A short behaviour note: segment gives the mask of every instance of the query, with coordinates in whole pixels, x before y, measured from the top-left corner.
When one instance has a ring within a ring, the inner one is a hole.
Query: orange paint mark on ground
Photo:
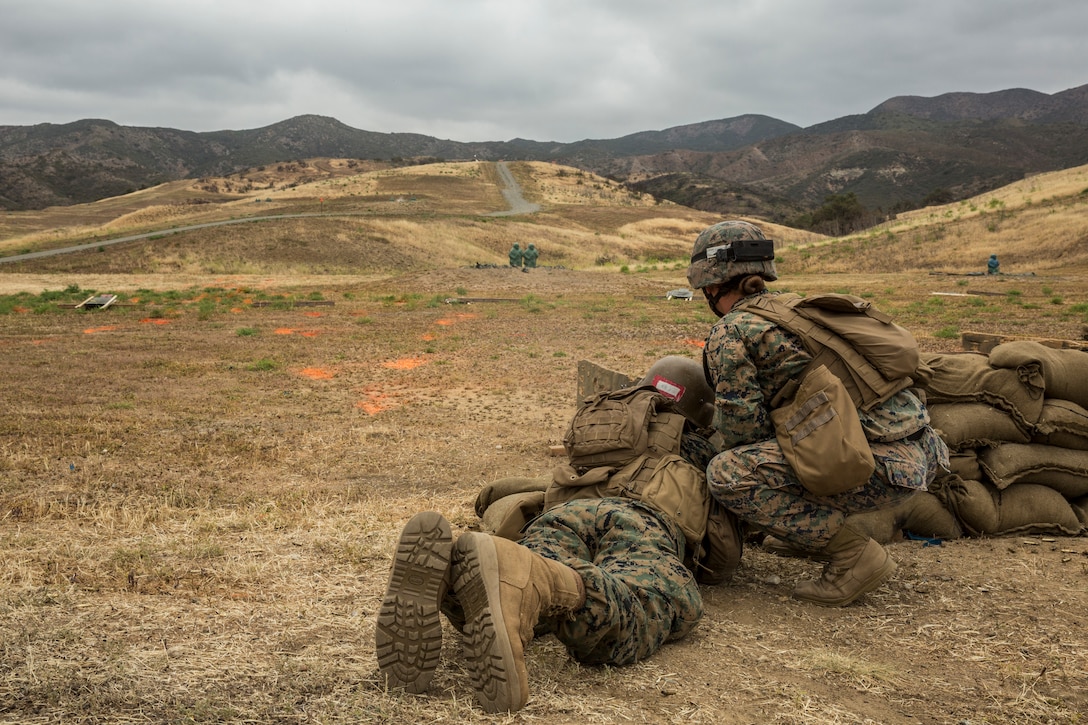
[[[229,309],[230,313],[235,314],[239,314],[243,312],[242,308],[234,307]]]
[[[281,335],[290,335],[295,333],[295,330],[291,328],[277,328],[274,332],[274,334]]]
[[[706,347],[705,346],[705,340],[693,339],[689,338],[684,340],[684,343],[690,345],[702,348]]]
[[[308,317],[315,318],[324,316],[324,313],[320,312],[313,311],[309,311],[302,314]]]
[[[335,376],[335,373],[327,369],[316,367],[308,367],[299,371],[299,374],[310,379],[318,380],[331,379]]]
[[[94,334],[102,332],[115,331],[113,330],[119,329],[114,325],[106,325],[108,326],[103,326],[88,328],[84,330],[84,334]]]
[[[30,308],[22,306],[16,306],[11,309],[16,313],[23,314],[30,312]]]
[[[151,324],[162,325],[169,324],[170,320],[163,318],[145,318],[141,320],[141,323],[147,324]]]
[[[436,339],[435,335],[430,333],[426,333],[421,336],[421,340],[428,341],[432,341]]]
[[[473,319],[477,317],[477,313],[459,313],[451,317],[442,318],[435,321],[435,324],[443,326],[448,326],[464,320]]]
[[[364,390],[364,394],[366,398],[356,403],[356,407],[362,410],[372,416],[385,411],[389,410],[399,405],[387,394]]]
[[[383,363],[383,367],[399,370],[409,370],[414,369],[426,363],[426,361],[421,358],[402,358],[397,360]]]

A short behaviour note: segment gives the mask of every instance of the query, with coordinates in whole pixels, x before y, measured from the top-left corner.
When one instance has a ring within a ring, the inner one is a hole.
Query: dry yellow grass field
[[[505,476],[545,476],[574,405],[578,359],[637,375],[666,353],[695,357],[713,318],[702,303],[665,300],[666,291],[682,286],[691,241],[715,216],[631,195],[604,179],[548,164],[510,164],[526,198],[543,208],[530,216],[494,217],[505,206],[493,166],[473,163],[362,170],[325,159],[298,170],[170,186],[82,207],[0,217],[0,255],[150,233],[151,238],[0,266],[0,347],[5,363],[0,409],[0,722],[569,723],[1083,723],[1088,717],[1088,541],[1083,537],[1005,537],[891,545],[900,570],[892,582],[848,609],[824,610],[788,598],[794,580],[818,573],[818,565],[749,548],[733,584],[704,589],[706,615],[692,636],[629,668],[581,667],[550,637],[529,646],[530,704],[512,716],[488,716],[476,707],[451,627],[432,691],[418,697],[383,689],[373,654],[373,626],[400,526],[419,509],[441,510],[459,532],[478,527],[472,503],[482,484]],[[853,292],[872,299],[915,332],[926,351],[956,351],[962,331],[1080,339],[1088,320],[1088,168],[1034,178],[963,204],[915,212],[870,233],[832,240],[778,227],[780,289]],[[537,244],[543,266],[525,274],[505,265],[512,242]],[[119,295],[107,310],[72,309],[93,292]],[[999,253],[1005,276],[981,276],[989,253]],[[216,220],[234,223],[175,233],[179,227]],[[282,213],[314,216],[243,221]]]

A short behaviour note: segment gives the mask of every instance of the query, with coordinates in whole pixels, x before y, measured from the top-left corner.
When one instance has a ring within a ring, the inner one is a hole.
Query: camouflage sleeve
[[[798,337],[757,315],[742,311],[728,314],[719,320],[711,330],[705,349],[706,361],[715,395],[715,410],[713,426],[717,432],[716,443],[721,450],[769,439],[774,437],[769,404],[774,395],[793,377],[798,375],[811,358]]]

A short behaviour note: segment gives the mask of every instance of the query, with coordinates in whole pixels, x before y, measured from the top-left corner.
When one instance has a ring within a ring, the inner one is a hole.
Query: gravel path
[[[505,211],[491,213],[489,216],[508,216],[533,213],[540,210],[540,206],[526,201],[522,195],[520,187],[510,171],[506,162],[496,162],[496,167],[503,184],[502,193],[510,208]]]

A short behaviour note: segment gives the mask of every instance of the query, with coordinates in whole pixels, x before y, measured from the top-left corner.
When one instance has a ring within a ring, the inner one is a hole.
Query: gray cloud
[[[804,126],[870,109],[891,96],[993,91],[1021,87],[1051,93],[1088,83],[1088,65],[1081,40],[1088,30],[1088,4],[1077,1],[925,0],[896,4],[856,0],[522,0],[382,0],[294,0],[190,0],[186,2],[39,0],[34,3],[6,3],[0,28],[0,125],[63,123],[93,116],[127,125],[162,126],[199,131],[261,127],[305,112],[329,115],[355,128],[386,132],[413,132],[464,141],[521,138],[563,141],[605,137],[759,112]]]

